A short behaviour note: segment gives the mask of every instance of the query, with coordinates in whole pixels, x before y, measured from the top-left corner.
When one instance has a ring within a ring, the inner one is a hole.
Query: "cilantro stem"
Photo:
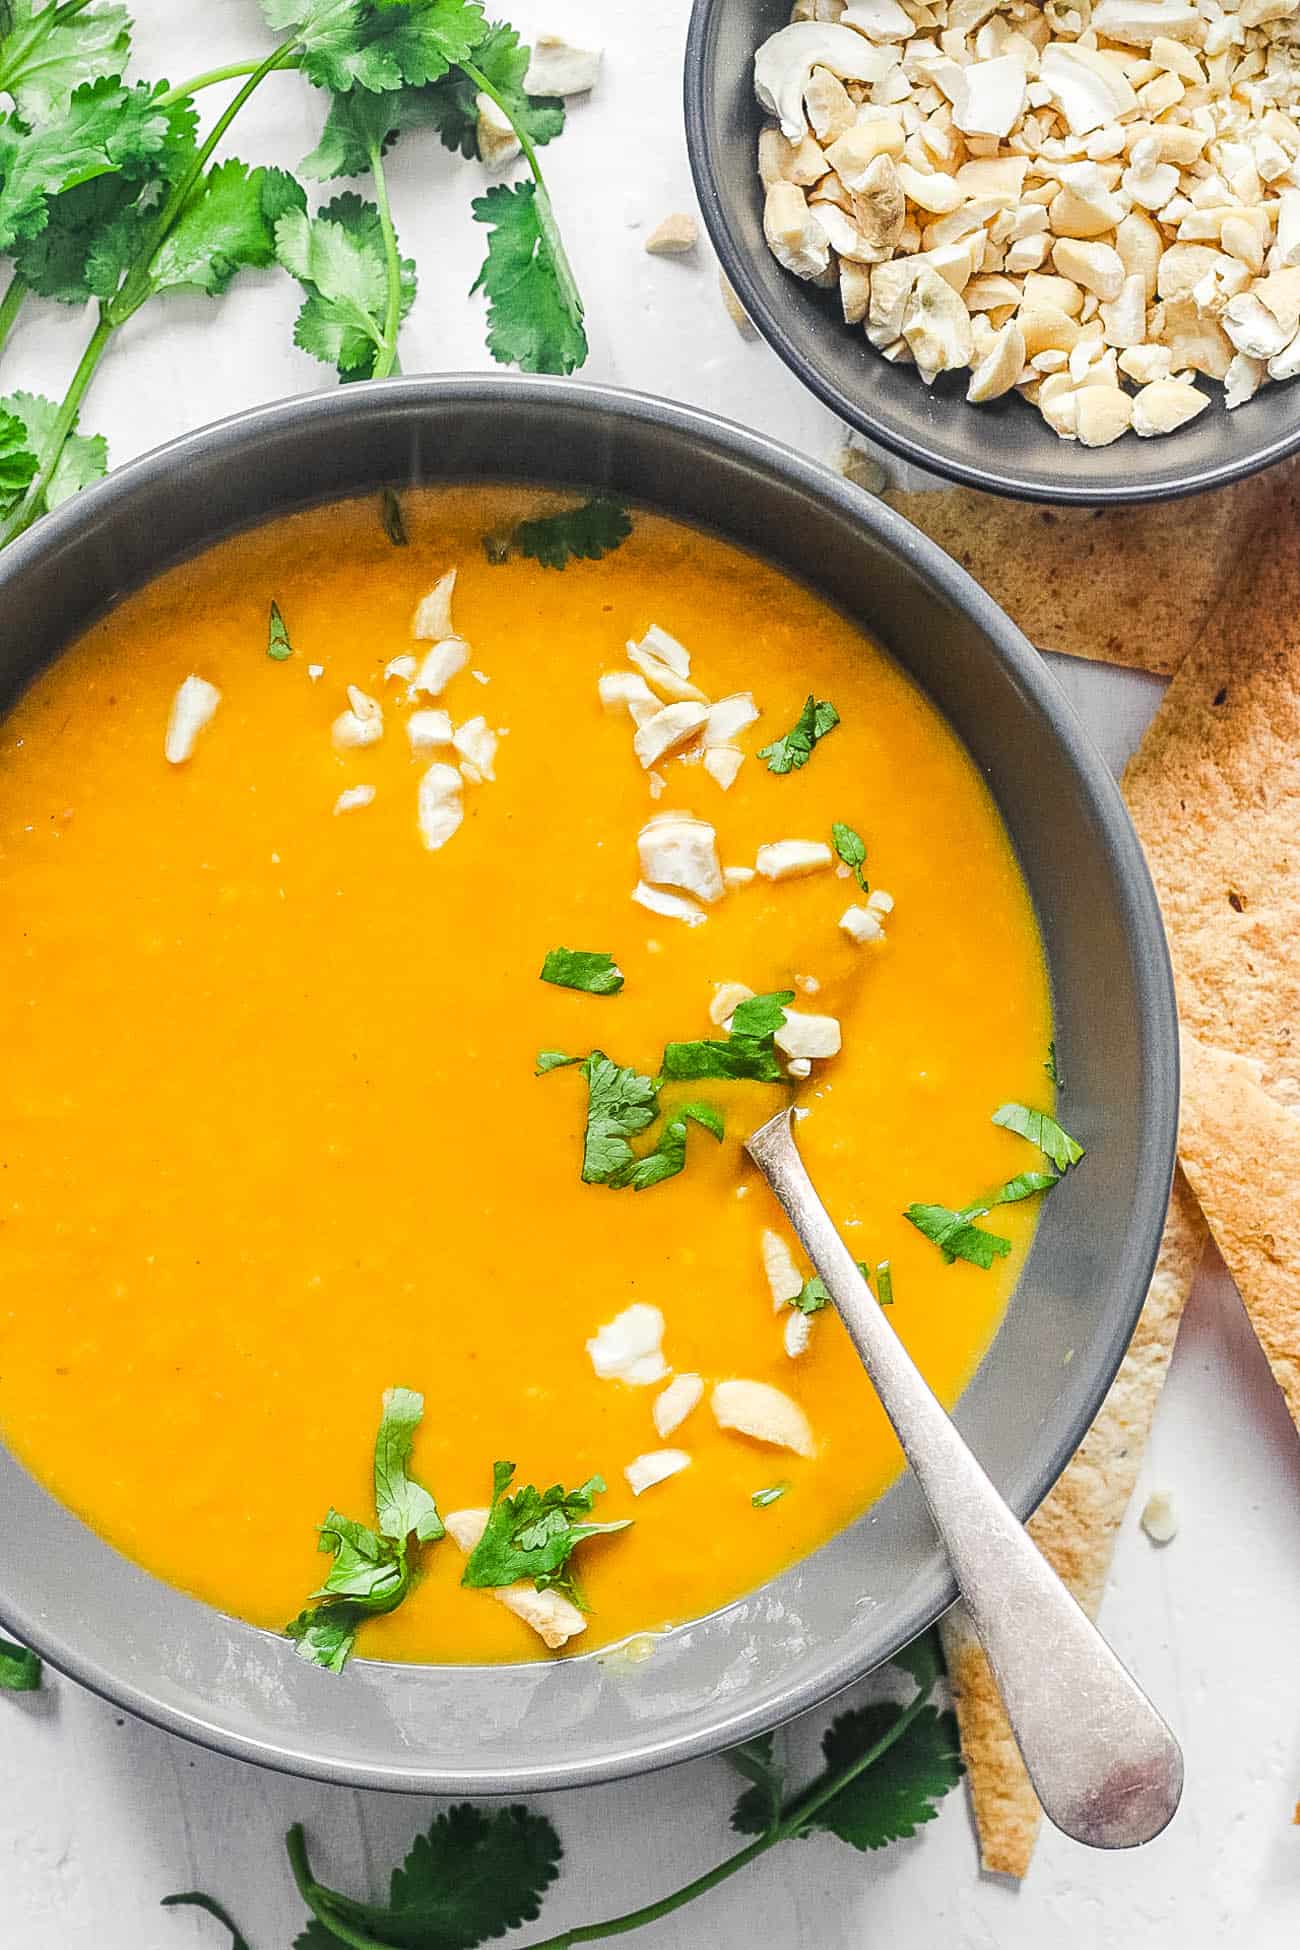
[[[49,438],[41,455],[38,470],[24,497],[0,531],[0,549],[30,526],[48,488],[65,443],[75,424],[82,399],[114,330],[106,317],[102,317],[85,349],[51,428]]]
[[[0,304],[0,350],[2,350],[27,295],[28,286],[21,274],[15,272]]]
[[[509,120],[532,175],[535,189],[534,203],[539,227],[550,249],[562,300],[574,327],[581,326],[584,315],[584,307],[579,288],[568,257],[549,196],[535,147],[528,132],[516,119],[509,104],[486,75],[470,61],[462,60],[457,64],[477,90],[486,94]]]
[[[820,1776],[790,1801],[764,1834],[667,1896],[616,1917],[573,1926],[531,1944],[527,1950],[574,1950],[576,1946],[627,1934],[667,1916],[715,1888],[782,1842],[799,1836],[830,1801],[882,1757],[906,1732],[929,1702],[934,1681],[922,1687],[876,1743],[841,1770]],[[314,1881],[301,1824],[295,1824],[287,1836],[287,1852],[296,1884],[313,1915],[347,1950],[385,1950],[380,1940],[352,1927],[333,1913],[330,1890]]]
[[[261,64],[259,60],[251,59],[232,63],[205,71],[168,90],[157,99],[156,107],[166,108],[208,87],[254,74]],[[300,65],[296,55],[294,60],[281,62],[280,66],[285,69],[294,68]]]
[[[400,322],[401,290],[401,264],[389,198],[381,143],[377,142],[369,147],[369,158],[376,191],[376,199],[384,245],[386,272],[386,303],[382,344],[378,351],[371,377],[381,379],[390,376],[397,362],[397,338]]]

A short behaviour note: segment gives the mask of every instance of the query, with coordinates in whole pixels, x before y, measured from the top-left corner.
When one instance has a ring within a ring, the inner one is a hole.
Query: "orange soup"
[[[604,1480],[590,1518],[632,1527],[582,1540],[568,1562],[587,1610],[570,1652],[656,1631],[723,1606],[823,1542],[882,1494],[901,1458],[847,1338],[740,1144],[787,1100],[814,1179],[931,1384],[951,1404],[991,1339],[1031,1238],[1036,1199],[999,1206],[982,1224],[1010,1245],[989,1267],[953,1262],[903,1214],[917,1202],[966,1207],[1042,1159],[990,1116],[1007,1099],[1050,1109],[1048,986],[1032,910],[1005,833],[973,764],[931,705],[862,630],[789,576],[714,537],[644,512],[612,553],[548,568],[506,541],[518,522],[566,503],[517,489],[404,495],[407,546],[393,546],[370,499],[281,520],[218,546],[122,603],[47,671],[0,726],[0,980],[5,1028],[0,1126],[0,1435],[27,1467],[103,1537],[163,1579],[253,1623],[280,1631],[324,1579],[316,1528],[331,1507],[373,1527],[371,1449],[385,1389],[417,1389],[425,1402],[410,1469],[455,1521],[443,1542],[410,1543],[410,1592],[361,1632],[362,1655],[468,1662],[547,1656],[526,1615],[461,1582],[500,1459],[518,1464],[513,1488]],[[609,993],[538,978],[556,948],[612,959],[551,964]],[[719,1047],[779,1081],[708,1074]],[[603,1096],[591,1063],[544,1069],[539,1052],[583,1058],[608,1056]],[[665,1047],[705,1042],[704,1075]],[[777,1000],[733,1016],[745,992]]]

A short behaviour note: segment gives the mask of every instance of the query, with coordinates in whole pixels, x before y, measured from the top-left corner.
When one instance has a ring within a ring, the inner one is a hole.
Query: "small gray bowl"
[[[1037,654],[974,582],[890,509],[784,448],[697,411],[572,382],[495,376],[399,380],[348,388],[250,412],[180,440],[120,470],[51,515],[0,556],[0,709],[108,604],[219,537],[293,508],[395,484],[501,478],[621,494],[711,528],[789,568],[878,634],[961,734],[1002,810],[1035,902],[1053,975],[1058,1043],[1069,1075],[1068,1122],[1089,1148],[1088,1165],[1053,1192],[1002,1328],[957,1409],[961,1428],[1018,1514],[1027,1515],[1054,1482],[1098,1407],[1135,1325],[1158,1248],[1177,1133],[1176,1019],[1168,961],[1150,880],[1118,791]],[[356,1660],[340,1678],[303,1665],[287,1641],[233,1620],[161,1583],[104,1544],[0,1448],[0,1615],[57,1668],[140,1716],[226,1753],[332,1782],[431,1793],[523,1792],[617,1778],[729,1746],[825,1699],[888,1657],[938,1616],[955,1594],[914,1481],[904,1477],[863,1520],[738,1604],[670,1633],[642,1665],[592,1656],[508,1667],[413,1667]]]
[[[1220,387],[1204,381],[1213,403],[1186,428],[1167,437],[1144,439],[1128,434],[1109,447],[1093,449],[1058,438],[1030,405],[1012,396],[976,407],[965,401],[966,375],[950,374],[928,389],[912,367],[891,366],[842,318],[837,294],[800,281],[777,264],[763,239],[763,193],[756,169],[757,135],[765,119],[753,95],[752,70],[756,47],[790,18],[788,0],[695,0],[685,54],[685,107],[687,142],[701,211],[723,268],[758,330],[801,381],[846,422],[908,461],[974,488],[1045,502],[1094,504],[1160,500],[1222,486],[1269,466],[1300,448],[1300,384],[1269,385],[1248,404],[1228,413]]]

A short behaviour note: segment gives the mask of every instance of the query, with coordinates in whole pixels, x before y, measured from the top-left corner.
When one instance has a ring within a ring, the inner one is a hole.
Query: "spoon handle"
[[[1085,1845],[1102,1848],[1132,1847],[1159,1835],[1177,1809],[1183,1781],[1182,1755],[1173,1734],[1016,1520],[914,1364],[872,1294],[816,1192],[794,1142],[788,1108],[755,1132],[746,1146],[782,1205],[841,1315],[929,1505],[961,1593],[993,1672],[1031,1781],[1046,1813],[1058,1828]]]

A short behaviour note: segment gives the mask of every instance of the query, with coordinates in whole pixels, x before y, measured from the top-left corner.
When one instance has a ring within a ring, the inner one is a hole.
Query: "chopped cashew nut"
[[[662,1352],[664,1317],[659,1308],[643,1303],[634,1303],[600,1328],[586,1343],[586,1349],[598,1378],[619,1380],[634,1386],[640,1386],[663,1380],[670,1372]]]
[[[628,644],[628,656],[647,685],[656,696],[657,704],[687,702],[707,705],[708,701],[704,693],[671,663],[643,644]]]
[[[764,208],[764,234],[769,247],[783,267],[804,280],[813,280],[828,269],[830,261],[830,242],[825,225],[810,207],[804,192],[795,185],[782,181],[774,184],[767,190]]]
[[[709,1007],[709,1018],[717,1027],[726,1024],[740,1003],[751,998],[754,991],[743,984],[732,982],[720,982],[715,985],[713,998]]]
[[[553,1586],[539,1591],[533,1581],[520,1581],[507,1587],[489,1587],[490,1595],[537,1632],[549,1649],[556,1650],[586,1629],[586,1619],[573,1603]],[[486,1530],[489,1513],[486,1509],[466,1509],[447,1513],[444,1519],[447,1532],[465,1556],[471,1553]]]
[[[717,835],[713,826],[686,813],[666,813],[653,816],[642,828],[638,836],[638,852],[642,880],[650,885],[677,888],[709,904],[721,899],[726,889],[717,852]]]
[[[691,1465],[690,1455],[679,1449],[670,1448],[639,1455],[624,1467],[624,1475],[634,1495],[639,1496],[646,1490],[680,1473]]]
[[[644,247],[647,253],[655,255],[680,255],[692,251],[698,242],[699,228],[695,218],[685,213],[674,213],[664,218],[646,238]]]
[[[634,737],[634,748],[641,765],[647,770],[695,741],[707,721],[708,711],[706,705],[687,702],[666,705],[639,726]]]
[[[497,735],[487,724],[485,718],[480,715],[469,720],[454,730],[452,742],[456,750],[462,755],[464,775],[474,783],[495,780],[494,763],[499,741]]]
[[[856,942],[876,941],[885,939],[885,932],[878,918],[869,908],[859,905],[851,905],[840,917],[838,926]]]
[[[610,713],[616,714],[626,710],[638,726],[662,708],[662,702],[651,690],[644,677],[640,673],[619,671],[602,674],[598,681],[598,691],[603,708]]]
[[[511,121],[490,95],[481,92],[475,96],[476,122],[476,135],[479,157],[488,168],[504,168],[521,154],[521,146]]]
[[[755,865],[758,874],[773,881],[802,876],[831,866],[833,858],[830,847],[824,843],[790,839],[760,846],[757,851]]]
[[[164,742],[164,757],[172,765],[182,764],[192,756],[199,734],[212,719],[221,700],[221,692],[216,686],[192,673],[180,684],[173,700]]]
[[[774,1446],[787,1448],[804,1457],[810,1457],[816,1452],[811,1427],[802,1408],[780,1390],[767,1383],[738,1379],[719,1382],[712,1391],[711,1408],[719,1426]]]
[[[1210,404],[1209,397],[1189,382],[1175,379],[1156,380],[1140,390],[1134,398],[1132,423],[1135,431],[1143,437],[1173,432],[1193,419]]]
[[[775,1309],[779,1309],[796,1299],[802,1291],[803,1282],[788,1246],[782,1236],[767,1228],[762,1235],[760,1244],[764,1268]]]
[[[411,632],[414,639],[436,642],[455,636],[450,609],[458,571],[453,568],[444,574],[434,588],[418,605],[412,621]]]
[[[723,869],[724,880],[729,887],[748,885],[756,878],[755,868],[742,865],[727,865]]]
[[[1173,1498],[1168,1491],[1154,1491],[1148,1498],[1141,1514],[1141,1526],[1151,1540],[1158,1544],[1168,1544],[1176,1536],[1178,1527]]]
[[[378,702],[351,684],[348,688],[349,709],[334,720],[331,730],[332,740],[336,748],[343,750],[367,747],[382,739],[384,730],[383,712]]]
[[[676,1376],[656,1398],[652,1408],[652,1414],[657,1434],[664,1440],[683,1423],[698,1405],[704,1395],[704,1382],[698,1374],[688,1373]]]
[[[418,666],[417,660],[414,655],[407,653],[393,658],[385,667],[383,675],[386,681],[401,680],[408,683],[414,679]]]
[[[440,696],[448,684],[466,665],[470,654],[468,645],[458,638],[450,637],[437,642],[425,656],[410,687],[410,696]]]
[[[523,85],[526,93],[535,96],[569,96],[589,92],[597,83],[604,50],[578,48],[556,35],[542,34],[534,41]]]
[[[827,1015],[808,1014],[787,1008],[784,1023],[775,1031],[775,1046],[792,1059],[825,1059],[838,1053],[841,1047],[841,1028],[837,1018]]]
[[[449,713],[444,710],[425,709],[412,712],[406,720],[407,735],[412,749],[417,752],[452,744],[453,728]]]
[[[787,1314],[783,1334],[783,1342],[785,1353],[789,1358],[796,1359],[806,1352],[811,1339],[812,1321],[810,1316],[797,1309],[793,1309]]]
[[[424,845],[430,851],[439,850],[453,835],[463,821],[462,791],[463,783],[460,772],[455,766],[435,761],[422,776],[418,790],[418,825]]]
[[[377,794],[374,785],[360,784],[340,793],[333,806],[334,816],[372,804]]]
[[[729,789],[734,783],[745,757],[745,753],[730,747],[717,747],[705,750],[703,757],[704,768],[724,792]]]
[[[689,926],[701,925],[707,918],[707,913],[693,901],[676,894],[653,887],[642,881],[633,890],[631,897],[633,901],[654,914],[683,921]]]
[[[842,81],[877,82],[894,64],[893,56],[884,56],[851,27],[816,21],[798,21],[779,30],[760,46],[754,61],[754,86],[761,105],[777,119],[787,140],[797,144],[807,131],[804,98],[815,67],[822,67]]]

